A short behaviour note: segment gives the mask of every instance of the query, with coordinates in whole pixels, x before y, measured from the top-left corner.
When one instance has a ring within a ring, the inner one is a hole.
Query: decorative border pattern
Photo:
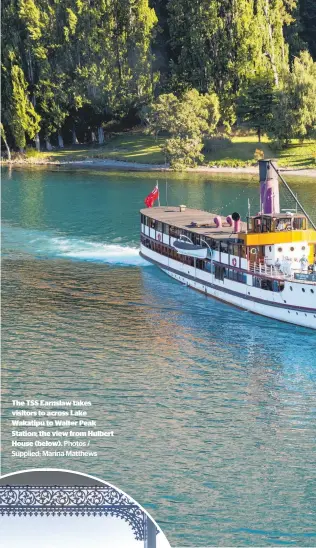
[[[23,516],[29,515],[42,516],[85,516],[106,516],[119,517],[128,523],[131,527],[136,540],[144,540],[146,536],[146,522],[147,516],[136,504],[131,502],[127,496],[110,486],[97,486],[93,487],[79,486],[64,487],[56,486],[35,487],[31,486],[11,486],[0,486],[0,515]]]

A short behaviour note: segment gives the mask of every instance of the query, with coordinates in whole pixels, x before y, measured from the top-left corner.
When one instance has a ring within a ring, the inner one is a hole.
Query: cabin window
[[[257,218],[255,219],[254,220],[254,232],[261,232],[261,218]]]
[[[279,292],[283,291],[284,287],[284,282],[276,280],[261,278],[257,277],[253,277],[253,286],[256,287],[261,288],[261,289],[275,292]]]
[[[158,221],[156,223],[156,229],[157,231],[161,232],[163,231],[162,222]]]
[[[155,229],[156,227],[156,221],[154,219],[150,219],[150,228]]]
[[[178,228],[171,226],[170,227],[169,232],[170,236],[174,237],[175,238],[179,238],[181,234],[181,230]]]
[[[293,229],[296,230],[305,230],[306,228],[306,219],[304,218],[297,217],[293,219]]]
[[[223,281],[224,281],[225,275],[225,271],[227,270],[223,267],[216,265],[215,268],[215,278],[220,280]]]
[[[285,218],[279,218],[276,223],[276,231],[282,231],[291,230],[292,226],[292,219],[287,217]]]
[[[253,219],[251,217],[247,217],[247,228],[248,232],[252,232],[253,230]]]
[[[271,218],[263,217],[262,220],[262,225],[261,231],[264,232],[271,232]]]
[[[220,249],[220,242],[216,240],[212,240],[211,248],[216,251],[219,251]]]
[[[227,269],[226,272],[226,277],[234,281],[236,281],[240,283],[246,283],[247,281],[247,279],[246,274],[243,273],[234,269]]]
[[[193,233],[185,230],[184,232],[183,230],[183,235],[184,235],[190,239],[191,241],[193,237]]]
[[[196,262],[196,268],[203,270],[205,269],[205,262],[203,260],[199,259],[197,259]]]

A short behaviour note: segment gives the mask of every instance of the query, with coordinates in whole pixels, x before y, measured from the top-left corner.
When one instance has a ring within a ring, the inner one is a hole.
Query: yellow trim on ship
[[[311,229],[306,230],[292,230],[279,232],[257,233],[238,234],[238,238],[242,239],[247,246],[261,246],[295,242],[303,241],[311,243],[316,243],[316,231]]]
[[[275,245],[296,242],[307,242],[309,245],[308,258],[311,265],[314,261],[314,245],[316,245],[316,231],[312,229],[306,230],[299,230],[265,233],[252,233],[244,234],[240,233],[238,237],[243,240],[246,246],[253,246],[253,247],[269,245]]]

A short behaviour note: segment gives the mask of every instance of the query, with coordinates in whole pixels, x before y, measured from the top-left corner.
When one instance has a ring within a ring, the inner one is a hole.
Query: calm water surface
[[[2,340],[3,448],[2,473],[34,467],[61,467],[91,473],[119,486],[146,507],[160,524],[173,546],[314,546],[316,542],[315,499],[316,334],[312,331],[255,316],[206,297],[178,284],[138,257],[139,209],[157,179],[143,174],[116,174],[92,172],[56,172],[11,170],[3,173],[2,196],[3,238],[3,327]],[[17,459],[11,457],[11,399],[18,398],[66,399],[71,398],[92,400],[91,418],[98,418],[98,428],[116,430],[114,439],[98,438],[92,445],[100,453],[97,458],[67,458]],[[253,213],[258,210],[258,190],[252,179],[215,178],[179,176],[169,180],[168,199],[170,204],[185,204],[228,214],[237,209],[245,217],[249,196]],[[316,186],[314,181],[295,181],[293,187],[315,217],[316,209]],[[165,200],[165,180],[160,177],[161,199]]]

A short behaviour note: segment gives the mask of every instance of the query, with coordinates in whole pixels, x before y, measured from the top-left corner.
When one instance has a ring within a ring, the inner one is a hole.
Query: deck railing
[[[280,279],[293,280],[296,273],[302,273],[302,269],[289,269],[288,273],[281,270],[281,268],[274,265],[268,265],[263,262],[249,262],[249,269],[252,273],[257,274],[264,275],[268,277]]]

